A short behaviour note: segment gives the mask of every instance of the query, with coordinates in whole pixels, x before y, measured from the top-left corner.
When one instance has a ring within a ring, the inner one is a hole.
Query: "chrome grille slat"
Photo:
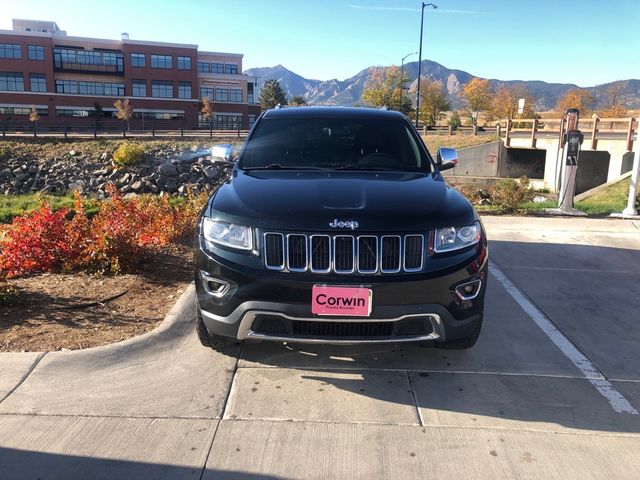
[[[424,267],[424,261],[426,245],[424,234],[384,235],[365,234],[361,235],[337,234],[331,235],[317,234],[268,232],[263,234],[262,257],[267,269],[294,272],[330,273],[345,274],[383,274],[420,272]]]

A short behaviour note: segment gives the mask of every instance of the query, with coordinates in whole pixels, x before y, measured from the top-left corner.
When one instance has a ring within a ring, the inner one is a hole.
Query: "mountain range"
[[[377,67],[367,67],[349,79],[341,80],[333,79],[325,81],[305,78],[280,65],[272,67],[251,68],[245,71],[246,74],[258,77],[262,82],[271,79],[278,80],[288,97],[302,95],[310,105],[330,105],[347,106],[360,105],[362,92],[371,74]],[[540,81],[488,79],[491,87],[523,85],[536,100],[535,110],[540,111],[550,110],[555,107],[557,100],[569,90],[580,87],[574,84],[564,83],[551,83]],[[459,94],[465,84],[476,76],[462,70],[450,69],[430,60],[422,60],[422,76],[442,83],[446,88],[452,108],[459,108],[462,104]],[[602,108],[606,106],[607,98],[606,92],[612,86],[621,86],[621,95],[628,108],[640,108],[640,79],[629,79],[589,87],[595,97],[595,108]],[[411,82],[408,90],[415,89],[418,73],[418,62],[412,62],[404,65],[405,74]]]

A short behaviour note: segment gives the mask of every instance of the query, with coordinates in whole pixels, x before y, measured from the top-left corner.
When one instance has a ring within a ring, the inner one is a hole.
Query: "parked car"
[[[398,112],[359,108],[308,107],[267,110],[257,121],[237,159],[229,145],[215,146],[211,152],[219,161],[235,162],[229,178],[211,197],[200,218],[194,244],[198,329],[202,338],[220,337],[318,343],[432,342],[441,347],[461,349],[473,347],[481,330],[487,274],[487,239],[481,220],[469,201],[445,183],[440,171],[454,167],[458,160],[454,149],[440,149],[435,160],[406,116]]]

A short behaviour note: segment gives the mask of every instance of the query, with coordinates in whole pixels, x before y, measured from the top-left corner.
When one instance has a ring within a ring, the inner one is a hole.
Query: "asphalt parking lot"
[[[83,351],[0,355],[0,479],[27,478],[206,478],[310,478],[314,479],[405,478],[640,478],[640,222],[613,220],[486,217],[491,262],[483,332],[476,346],[470,351],[447,351],[410,345],[337,347],[260,343],[219,351],[201,347],[193,331],[191,288],[156,332],[120,344]]]

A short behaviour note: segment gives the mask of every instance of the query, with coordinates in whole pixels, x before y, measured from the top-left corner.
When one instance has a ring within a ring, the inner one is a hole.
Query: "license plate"
[[[312,314],[319,315],[354,316],[365,317],[369,316],[371,312],[372,302],[372,293],[371,289],[356,287],[341,287],[322,285],[314,285],[312,291]]]

